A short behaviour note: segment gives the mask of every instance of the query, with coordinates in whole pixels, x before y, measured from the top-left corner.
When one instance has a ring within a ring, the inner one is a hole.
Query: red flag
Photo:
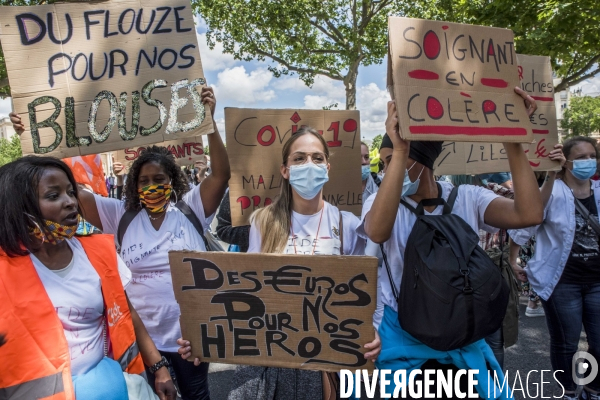
[[[87,185],[91,188],[93,192],[106,197],[108,196],[108,191],[106,185],[106,180],[100,155],[94,155],[79,156],[62,159],[69,166],[73,173],[77,183]]]

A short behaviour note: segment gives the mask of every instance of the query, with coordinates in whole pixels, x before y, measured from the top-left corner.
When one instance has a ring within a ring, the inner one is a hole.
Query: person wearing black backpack
[[[362,222],[356,230],[360,235],[382,245],[385,271],[380,272],[381,290],[374,320],[382,341],[382,350],[376,364],[379,369],[406,370],[406,377],[414,369],[433,369],[445,371],[478,370],[476,388],[480,397],[510,397],[506,389],[501,390],[494,385],[494,373],[502,383],[504,375],[490,348],[482,338],[500,328],[508,300],[508,288],[498,269],[479,246],[476,231],[481,228],[489,231],[534,226],[542,221],[543,209],[534,174],[520,144],[505,144],[514,183],[515,200],[504,199],[483,188],[464,184],[456,190],[448,182],[436,182],[433,173],[433,163],[442,150],[442,142],[407,142],[400,137],[395,102],[389,102],[386,130],[393,145],[393,153],[378,193],[368,199],[363,206]],[[524,98],[530,115],[537,109],[534,99],[518,88],[514,90]],[[467,381],[465,377],[460,386],[464,392]]]
[[[516,270],[520,274],[524,274],[541,299],[550,336],[550,358],[556,379],[565,390],[564,400],[577,399],[576,391],[578,385],[584,386],[582,397],[592,400],[600,400],[600,375],[586,382],[576,382],[573,377],[575,361],[574,357],[578,349],[582,328],[584,327],[591,356],[600,361],[600,222],[598,217],[600,205],[600,181],[591,180],[597,170],[598,151],[595,139],[578,136],[563,142],[561,156],[562,171],[549,171],[540,190],[545,208],[545,217],[541,226],[509,232],[516,246],[525,244],[531,236],[535,235],[536,240],[533,258],[528,261],[525,270]],[[515,266],[517,252],[513,252],[511,263]]]

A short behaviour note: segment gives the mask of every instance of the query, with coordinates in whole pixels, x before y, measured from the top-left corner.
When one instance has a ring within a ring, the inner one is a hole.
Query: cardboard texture
[[[164,143],[156,143],[155,145],[167,147],[174,156],[178,165],[191,165],[197,160],[202,158],[204,154],[203,144],[201,135],[194,137],[163,142]],[[136,146],[114,152],[114,160],[128,166],[139,157],[146,146]]]
[[[331,168],[329,172],[329,180],[324,187],[324,199],[342,210],[351,212],[360,217],[362,206],[362,196],[360,154],[360,118],[359,111],[284,109],[251,109],[225,108],[225,123],[227,146],[231,168],[231,178],[229,182],[232,225],[237,226],[248,225],[250,216],[253,211],[270,203],[279,194],[282,181],[280,170],[282,163],[281,153],[284,144],[301,126],[309,126],[321,132],[329,145]]]
[[[60,4],[21,7],[11,6],[0,7],[0,39],[5,58],[15,111],[21,115],[25,128],[21,141],[23,154],[45,154],[62,158],[80,155],[93,154],[210,133],[214,131],[210,110],[202,105],[200,98],[201,89],[205,84],[190,1],[178,0],[167,2],[156,0],[114,0],[97,2],[72,2]]]
[[[169,253],[174,292],[181,309],[180,323],[183,337],[191,343],[192,357],[201,357],[202,361],[329,371],[338,371],[343,368],[373,370],[373,364],[364,359],[364,345],[374,339],[372,319],[376,304],[377,259],[373,257],[341,256],[321,256],[174,251]]]
[[[530,94],[536,101],[538,108],[534,114],[529,118],[534,140],[532,144],[523,144],[524,150],[527,154],[530,164],[535,171],[547,171],[560,169],[559,163],[549,160],[548,155],[559,141],[554,98],[552,71],[549,57],[541,56],[517,55],[519,63],[518,68],[521,88]],[[435,175],[473,174],[499,172],[509,172],[510,170],[506,154],[503,145],[499,143],[476,143],[444,142],[442,153],[435,162]]]
[[[397,106],[401,135],[408,140],[434,140],[492,142],[511,142],[532,143],[533,132],[526,122],[528,118],[521,97],[514,93],[514,88],[519,85],[516,54],[514,48],[512,30],[398,17],[389,17],[389,48],[388,85],[391,89]]]

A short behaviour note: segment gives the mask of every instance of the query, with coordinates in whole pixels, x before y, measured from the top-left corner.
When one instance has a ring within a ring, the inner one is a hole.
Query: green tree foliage
[[[600,97],[582,96],[584,97],[572,97],[569,106],[563,113],[563,119],[561,122],[561,127],[569,131],[567,137],[572,136],[590,136],[592,133],[600,131]]]
[[[376,150],[379,151],[383,137],[383,135],[379,134],[373,138],[373,140],[371,144],[370,151]]]
[[[22,157],[22,153],[20,140],[18,135],[14,135],[10,140],[4,138],[0,138],[0,166],[8,163]]]

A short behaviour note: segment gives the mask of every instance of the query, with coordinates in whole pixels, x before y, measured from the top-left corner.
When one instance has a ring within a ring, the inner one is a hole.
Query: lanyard
[[[322,220],[323,213],[325,206],[323,203],[323,207],[321,211],[320,216],[319,222],[316,234],[314,241],[313,249],[311,255],[314,255],[315,251],[321,224]],[[292,234],[292,238],[294,247],[294,251],[296,255],[297,254],[296,243],[296,238],[293,229],[293,216],[290,220],[290,226]]]

